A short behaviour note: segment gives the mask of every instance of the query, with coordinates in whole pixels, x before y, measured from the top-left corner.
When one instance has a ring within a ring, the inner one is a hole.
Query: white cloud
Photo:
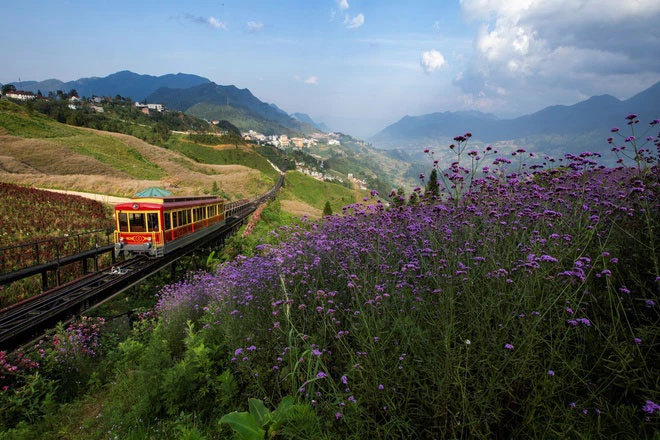
[[[247,24],[247,28],[248,32],[255,33],[259,32],[263,29],[264,25],[262,22],[258,21],[249,21]]]
[[[227,23],[223,22],[212,16],[207,18],[199,16],[195,16],[191,14],[184,14],[182,17],[194,23],[208,26],[215,29],[220,29],[227,30]]]
[[[337,0],[337,4],[339,8],[341,11],[345,10],[349,8],[349,5],[347,0]]]
[[[212,16],[208,18],[208,24],[212,27],[216,29],[220,28],[224,30],[228,29],[226,23],[222,22],[215,18],[215,17]]]
[[[474,43],[474,55],[461,76],[454,81],[464,92],[476,97],[483,96],[492,99],[510,98],[510,105],[527,100],[532,96],[558,97],[581,96],[619,92],[628,87],[628,93],[638,92],[640,82],[646,81],[647,86],[660,78],[660,60],[656,55],[660,50],[660,35],[657,31],[657,24],[660,19],[660,2],[656,0],[638,0],[625,2],[613,0],[460,0],[463,13],[469,19],[477,22],[478,30]],[[504,96],[501,90],[508,90]]]
[[[361,27],[364,23],[365,22],[365,18],[363,14],[359,13],[358,15],[352,18],[350,18],[347,14],[345,17],[344,24],[345,24],[347,28],[352,29]]]
[[[439,51],[435,50],[430,50],[422,53],[421,59],[420,63],[425,73],[429,74],[438,70],[446,64],[446,61],[443,55]]]
[[[302,82],[309,85],[317,85],[318,83],[318,77],[314,75],[311,76],[305,79],[302,78],[298,75],[294,75],[294,79],[297,81]]]

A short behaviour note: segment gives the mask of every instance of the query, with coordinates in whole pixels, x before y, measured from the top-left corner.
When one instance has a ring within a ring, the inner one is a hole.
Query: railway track
[[[274,187],[259,198],[245,205],[226,220],[225,225],[216,231],[159,258],[151,259],[144,257],[135,257],[120,263],[115,264],[112,268],[99,271],[16,304],[0,312],[0,350],[13,350],[41,336],[43,332],[61,322],[68,322],[85,311],[100,304],[139,282],[198,248],[229,234],[241,224],[264,200],[273,198],[283,182],[283,174]]]

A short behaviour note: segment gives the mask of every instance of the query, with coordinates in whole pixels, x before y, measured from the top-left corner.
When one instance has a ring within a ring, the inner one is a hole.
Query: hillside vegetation
[[[266,191],[272,180],[258,170],[242,164],[242,157],[230,157],[221,165],[200,163],[174,151],[154,146],[128,135],[74,127],[57,122],[39,113],[2,99],[0,103],[0,142],[4,146],[0,155],[0,181],[123,196],[130,196],[141,189],[151,186],[162,186],[177,194],[190,194],[209,193],[216,182],[221,191],[231,198],[252,197]],[[168,141],[173,145],[177,145],[184,135],[172,135]],[[271,174],[267,167],[261,166],[263,170]]]
[[[660,139],[637,140],[626,135],[611,141],[614,153],[633,159],[633,167],[600,167],[598,153],[588,152],[538,166],[523,163],[531,156],[523,150],[482,163],[493,151],[469,152],[467,133],[450,148],[458,159],[446,173],[430,175],[427,189],[388,207],[375,191],[370,203],[352,205],[345,214],[326,217],[322,222],[303,221],[274,231],[250,249],[249,256],[239,256],[210,273],[198,273],[159,292],[157,309],[136,319],[130,338],[120,343],[112,340],[99,322],[84,320],[41,341],[31,352],[0,356],[3,369],[0,426],[10,436],[29,438],[66,434],[70,438],[289,438],[319,439],[412,438],[656,438],[660,429],[660,211]],[[276,204],[261,213],[277,224]],[[630,115],[627,122],[640,134],[637,115]],[[290,172],[289,186],[299,177]]]

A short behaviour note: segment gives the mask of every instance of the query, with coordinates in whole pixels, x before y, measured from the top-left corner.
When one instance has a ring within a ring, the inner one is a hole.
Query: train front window
[[[126,213],[121,213],[121,211],[118,215],[119,229],[120,232],[128,232],[128,217]]]
[[[148,213],[147,216],[148,231],[151,232],[155,232],[159,231],[159,223],[158,214],[156,213]]]
[[[130,213],[129,218],[130,228],[131,232],[145,232],[145,215],[142,213]]]

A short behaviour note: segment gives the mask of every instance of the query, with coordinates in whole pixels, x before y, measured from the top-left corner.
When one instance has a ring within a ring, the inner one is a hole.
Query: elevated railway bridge
[[[114,244],[102,245],[61,258],[7,273],[0,273],[0,287],[30,276],[41,274],[44,292],[0,310],[0,350],[5,351],[13,350],[39,337],[48,329],[53,327],[59,322],[68,322],[154,274],[169,265],[173,265],[182,257],[193,254],[195,250],[222,242],[245,222],[250,214],[264,201],[274,198],[283,181],[283,174],[276,185],[266,194],[236,209],[227,217],[223,226],[216,230],[159,258],[150,258],[139,256],[120,261],[115,261]],[[74,281],[61,285],[57,282],[57,287],[47,290],[49,277],[49,273],[58,272],[59,267],[79,261],[83,263],[86,272],[89,268],[89,260],[93,261],[93,271]],[[99,270],[97,257],[106,253],[112,255],[112,266]]]

